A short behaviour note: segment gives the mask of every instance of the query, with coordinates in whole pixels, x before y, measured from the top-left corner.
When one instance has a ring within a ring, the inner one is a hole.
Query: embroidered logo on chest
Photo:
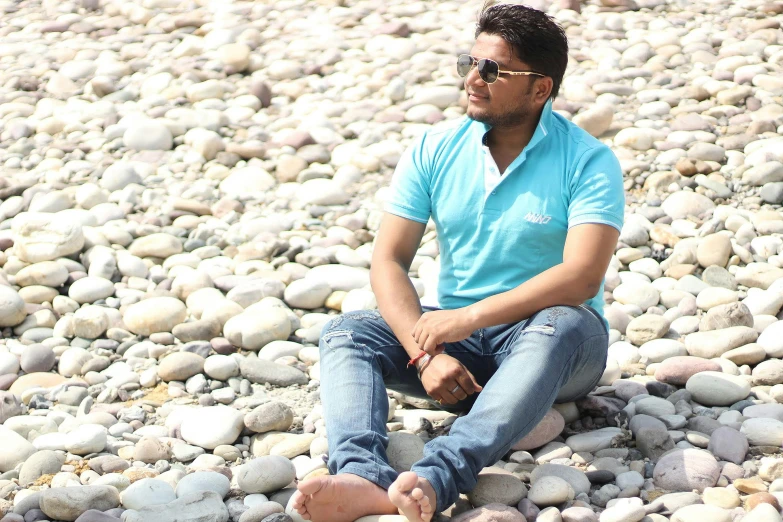
[[[548,224],[551,220],[551,216],[530,212],[529,211],[525,217],[526,221],[537,224]]]

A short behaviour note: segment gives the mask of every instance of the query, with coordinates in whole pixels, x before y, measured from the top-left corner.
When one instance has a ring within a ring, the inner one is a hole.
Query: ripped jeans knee
[[[359,323],[370,320],[380,320],[381,316],[379,310],[357,310],[336,316],[335,318],[326,323],[321,333],[322,336],[339,329],[344,330],[353,330],[354,323]]]

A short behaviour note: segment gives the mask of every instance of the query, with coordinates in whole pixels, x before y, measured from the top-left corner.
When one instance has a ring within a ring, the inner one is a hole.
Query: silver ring
[[[460,389],[460,385],[458,385],[449,393],[453,393],[452,394],[456,392]]]

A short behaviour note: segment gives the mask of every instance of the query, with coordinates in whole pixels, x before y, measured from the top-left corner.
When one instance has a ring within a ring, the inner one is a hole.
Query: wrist
[[[421,379],[422,374],[430,364],[434,356],[427,354],[415,363],[418,376]]]
[[[480,302],[468,306],[464,308],[465,315],[465,319],[471,331],[474,331],[482,327],[482,319],[481,321],[482,314],[480,304]]]

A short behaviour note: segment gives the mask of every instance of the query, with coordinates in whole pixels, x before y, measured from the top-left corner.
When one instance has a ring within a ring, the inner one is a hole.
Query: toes
[[[425,496],[423,492],[420,488],[415,488],[410,492],[411,497],[418,501],[419,500],[420,500]]]

